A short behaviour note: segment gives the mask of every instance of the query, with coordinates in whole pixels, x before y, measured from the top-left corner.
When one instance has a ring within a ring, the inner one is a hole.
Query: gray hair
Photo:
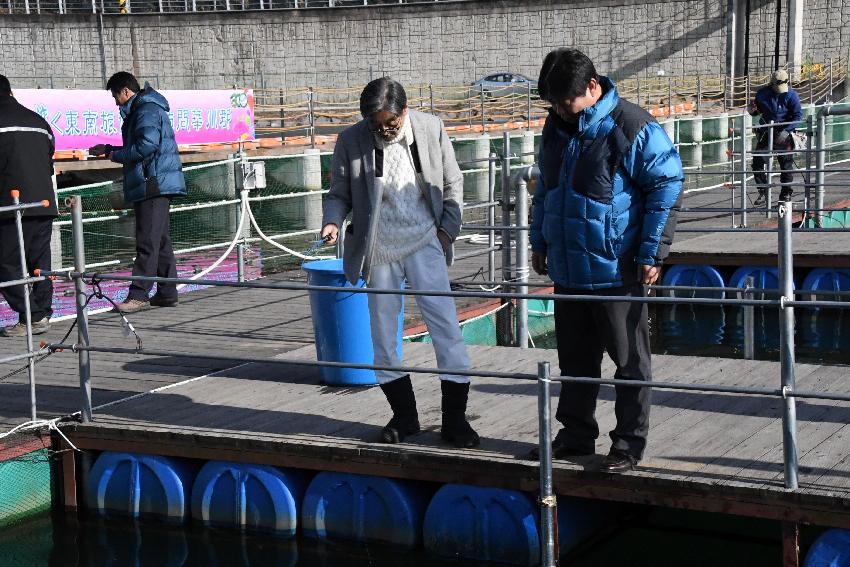
[[[406,93],[402,85],[389,77],[382,77],[369,82],[363,90],[360,97],[360,111],[362,116],[366,118],[378,112],[387,111],[399,116],[402,114],[407,105],[407,98]]]

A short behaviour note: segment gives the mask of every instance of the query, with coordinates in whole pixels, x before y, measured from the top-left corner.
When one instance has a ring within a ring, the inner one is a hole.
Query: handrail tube
[[[789,202],[779,204],[778,212],[780,228],[778,242],[779,250],[778,257],[779,279],[783,302],[780,308],[780,347],[781,389],[784,393],[795,388],[794,308],[784,303],[785,298],[793,298],[794,289],[793,278],[793,251],[791,226],[793,215],[793,204]],[[796,429],[796,400],[785,397],[783,405],[783,450],[786,488],[794,490],[798,487],[798,463]]]
[[[33,207],[22,206],[19,200],[19,191],[12,191],[12,197],[13,201],[12,210],[14,210],[16,232],[19,250],[19,259],[22,278],[27,278],[29,274],[27,264],[26,249],[23,228],[23,211]],[[27,352],[33,352],[32,316],[31,307],[31,285],[23,285],[24,299],[24,311],[23,315],[26,333]],[[34,360],[31,356],[27,361],[27,366],[29,382],[31,419],[35,421],[37,417],[35,382],[35,369]],[[43,202],[38,204],[43,207]]]

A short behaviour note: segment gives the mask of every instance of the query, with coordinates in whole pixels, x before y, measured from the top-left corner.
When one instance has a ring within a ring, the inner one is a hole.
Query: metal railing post
[[[772,218],[772,213],[771,209],[772,205],[773,162],[774,162],[773,150],[774,152],[773,120],[768,121],[768,127],[762,131],[767,133],[768,142],[766,160],[766,188],[765,193],[766,197],[765,204],[766,207],[765,214],[768,219]]]
[[[502,187],[501,196],[502,220],[502,226],[510,227],[512,205],[511,200],[511,156],[510,137],[508,132],[503,132],[502,176],[501,183]],[[501,303],[502,307],[497,314],[497,343],[501,346],[513,346],[514,342],[512,305],[511,300],[502,298]],[[512,235],[509,228],[504,228],[502,232],[502,281],[511,281],[513,272],[511,256],[511,245]]]
[[[793,204],[788,201],[780,203],[778,208],[779,222],[779,268],[781,301],[794,300],[793,279],[793,261],[792,228]],[[795,326],[793,306],[780,305],[780,350],[781,384],[783,394],[793,393],[795,386],[795,355],[794,336]],[[796,489],[798,485],[798,471],[796,425],[796,398],[783,395],[783,447],[785,471],[785,488]]]
[[[819,228],[822,227],[822,213],[824,206],[824,198],[825,192],[824,185],[825,181],[826,151],[826,117],[822,108],[817,117],[816,165],[817,170],[816,179],[815,220],[815,226]]]
[[[315,125],[314,102],[314,92],[312,87],[310,86],[307,94],[308,98],[309,129],[310,133],[311,148],[315,148]]]
[[[743,329],[744,335],[743,339],[744,345],[744,358],[748,360],[754,360],[754,349],[755,307],[752,305],[747,305],[743,307]],[[743,295],[744,299],[753,299],[754,277],[748,275],[745,279],[745,287]]]
[[[531,131],[532,111],[531,82],[526,83],[527,87],[527,94],[526,92],[527,100],[527,125],[526,130]]]
[[[640,77],[639,75],[636,79],[636,103],[639,107],[641,104],[641,84]]]
[[[668,117],[672,120],[674,114],[673,110],[672,89],[672,76],[668,76]]]
[[[529,244],[529,232],[525,230],[519,230],[516,236],[516,277],[519,282],[528,282],[529,268],[528,252]],[[528,299],[517,299],[516,306],[516,324],[517,346],[523,349],[528,348],[529,342],[528,313]],[[516,226],[528,226],[528,197],[527,182],[524,173],[520,177],[517,184],[515,219]],[[528,292],[528,285],[516,287],[518,293],[524,294]]]
[[[236,248],[237,254],[237,277],[239,282],[245,282],[244,263],[244,256],[245,246],[244,242],[238,243]]]
[[[488,201],[490,205],[487,209],[487,221],[489,226],[495,226],[496,208],[496,162],[498,158],[497,154],[491,152],[489,157],[488,168]],[[495,241],[495,229],[488,229],[488,281],[494,282],[496,278],[495,271],[496,258]]]
[[[812,157],[814,129],[813,126],[813,118],[810,114],[806,119],[806,166],[804,197],[804,207],[802,213],[802,226],[805,226],[812,207],[812,171]]]
[[[552,567],[556,566],[557,550],[557,500],[553,493],[551,440],[550,362],[540,362],[538,366],[538,395],[539,429],[540,494],[539,499],[542,538],[541,545],[541,567]]]
[[[833,84],[834,86],[833,77],[833,59],[831,58],[829,59],[828,76],[828,90],[827,101],[832,103],[833,97]]]
[[[71,207],[72,217],[72,229],[74,266],[76,272],[81,273],[85,271],[85,253],[81,199],[77,195],[67,198],[66,204]],[[90,354],[88,350],[78,350],[78,360],[82,401],[81,416],[84,423],[92,421],[91,375]],[[88,315],[87,315],[85,286],[82,277],[76,276],[74,280],[78,335],[77,344],[84,347],[89,347]]]
[[[742,121],[741,136],[742,140],[741,147],[741,181],[740,185],[741,199],[741,220],[743,229],[747,227],[747,218],[748,198],[747,194],[748,174],[748,156],[751,142],[750,135],[752,128],[752,117],[746,110],[742,116]]]
[[[15,221],[19,250],[19,254],[21,269],[21,278],[26,280],[29,276],[29,271],[27,267],[26,253],[26,249],[23,231],[23,210],[18,208],[15,212]],[[33,350],[32,319],[31,314],[31,284],[23,283],[24,303],[24,312],[23,316],[25,320],[27,352],[32,354]],[[30,355],[27,366],[30,390],[31,418],[35,422],[37,415],[35,385],[35,364],[34,360]],[[16,190],[11,191],[13,204],[20,205],[20,192]]]
[[[697,83],[696,94],[696,106],[695,111],[699,117],[701,109],[702,85],[701,80],[701,75],[698,74],[696,79]]]
[[[482,134],[486,133],[485,112],[485,95],[483,85],[480,85],[480,104],[481,120]]]
[[[433,86],[430,82],[428,86],[429,90],[430,108],[430,112],[432,115],[435,113],[434,94],[433,90]]]

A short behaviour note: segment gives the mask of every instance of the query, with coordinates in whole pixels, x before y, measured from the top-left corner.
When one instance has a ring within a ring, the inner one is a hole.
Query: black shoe
[[[782,191],[780,194],[779,200],[783,202],[788,202],[792,200],[792,196],[793,192],[791,191]]]
[[[766,198],[766,194],[763,192],[759,192],[758,196],[753,203],[754,204],[752,205],[757,207],[765,204]]]
[[[566,445],[557,435],[552,444],[552,459],[565,459],[595,455],[595,449],[582,449],[572,446]],[[539,447],[534,447],[528,454],[528,458],[531,460],[540,460]]]
[[[179,303],[178,297],[170,298],[165,298],[159,295],[160,294],[156,294],[150,298],[149,302],[151,306],[160,307],[176,307]]]
[[[380,440],[385,443],[400,443],[407,437],[421,431],[416,404],[410,376],[406,375],[395,380],[380,385],[393,411],[393,417],[382,430]]]
[[[470,383],[458,383],[447,380],[441,380],[442,402],[442,422],[441,435],[442,439],[453,444],[458,448],[470,448],[480,445],[480,438],[467,421],[465,415]]]
[[[612,473],[632,471],[637,467],[638,459],[632,455],[620,450],[612,448],[607,456],[603,460],[599,468],[600,472]]]

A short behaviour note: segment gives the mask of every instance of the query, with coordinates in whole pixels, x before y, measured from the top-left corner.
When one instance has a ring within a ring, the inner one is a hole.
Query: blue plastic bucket
[[[430,492],[426,487],[411,482],[380,477],[328,472],[322,472],[313,479],[305,495],[302,510],[302,526],[304,536],[321,539],[355,541],[359,543],[378,543],[407,548],[413,548],[421,542],[422,526]]]
[[[811,547],[805,559],[804,567],[841,567],[850,565],[850,530],[838,529],[830,529],[820,536]]]
[[[340,362],[372,365],[374,361],[367,294],[341,291],[310,291],[309,294],[318,360],[326,362]],[[317,286],[354,287],[346,280],[343,270],[342,258],[308,262],[302,266],[308,276],[308,284]],[[322,367],[321,372],[323,382],[334,385],[368,385],[377,383],[374,370]],[[398,322],[398,354],[401,359],[402,346],[403,307]],[[356,287],[365,288],[365,281],[358,280]]]
[[[181,522],[189,516],[189,500],[194,479],[195,467],[181,460],[166,457],[136,454],[106,452],[101,454],[90,471],[86,494],[89,509],[105,514],[115,513],[135,518],[150,517]]]
[[[192,516],[205,525],[236,528],[269,532],[280,537],[295,537],[301,502],[307,485],[306,473],[279,469],[269,466],[212,461],[205,464],[197,475],[192,492]]]

